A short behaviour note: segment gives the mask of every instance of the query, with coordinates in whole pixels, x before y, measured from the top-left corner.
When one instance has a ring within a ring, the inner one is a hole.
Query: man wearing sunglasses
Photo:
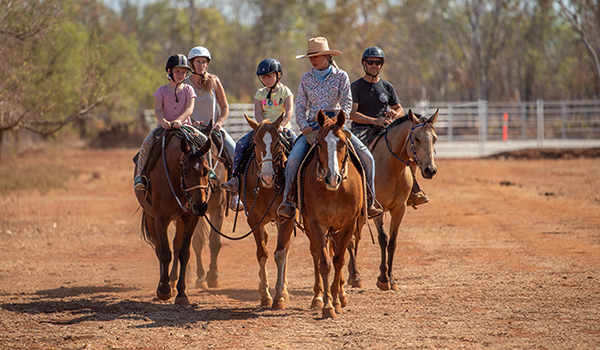
[[[362,66],[365,73],[364,76],[355,81],[351,85],[351,90],[353,103],[350,115],[352,121],[351,130],[355,135],[362,139],[366,146],[368,143],[367,138],[381,131],[396,119],[402,117],[405,113],[393,85],[387,81],[380,78],[380,72],[385,62],[385,56],[383,50],[375,46],[366,49],[363,53],[361,61]],[[420,189],[415,179],[413,183],[413,188],[408,203],[416,209],[417,205],[427,203],[429,200],[425,193]],[[411,169],[414,175],[415,169]]]

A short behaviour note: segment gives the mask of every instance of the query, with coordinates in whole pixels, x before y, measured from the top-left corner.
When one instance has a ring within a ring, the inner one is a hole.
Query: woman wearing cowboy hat
[[[330,50],[327,39],[323,37],[315,37],[308,41],[307,55],[297,55],[296,59],[309,58],[312,68],[302,76],[297,95],[295,106],[296,121],[302,133],[294,145],[287,162],[285,176],[286,177],[284,195],[285,200],[278,209],[278,215],[290,219],[295,218],[295,204],[294,195],[290,191],[302,159],[311,147],[304,137],[309,133],[318,129],[316,118],[317,113],[320,109],[330,118],[334,117],[341,109],[349,117],[352,106],[352,102],[349,77],[347,73],[337,67],[332,57],[343,54],[338,50]],[[353,135],[351,141],[358,154],[366,174],[368,187],[373,199],[368,204],[368,214],[370,218],[380,215],[382,211],[373,205],[375,196],[374,189],[374,160],[370,152],[358,138]]]

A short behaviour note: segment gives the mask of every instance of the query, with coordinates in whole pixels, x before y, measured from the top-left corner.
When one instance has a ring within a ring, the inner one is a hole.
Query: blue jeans
[[[244,151],[251,143],[253,139],[254,134],[254,130],[252,130],[240,138],[237,142],[235,146],[235,150],[233,154],[233,172],[235,175],[235,173],[240,162]]]
[[[306,140],[304,135],[301,135],[296,141],[288,159],[285,171],[286,182],[285,180],[284,198],[287,198],[293,182],[296,178],[299,167],[304,157],[310,148],[310,144]],[[361,142],[359,138],[352,133],[351,142],[355,149],[365,172],[368,190],[371,192],[373,200],[375,197],[374,172],[375,165],[373,156],[365,145]],[[308,124],[313,128],[318,129],[318,126],[315,127],[316,123],[312,122]]]

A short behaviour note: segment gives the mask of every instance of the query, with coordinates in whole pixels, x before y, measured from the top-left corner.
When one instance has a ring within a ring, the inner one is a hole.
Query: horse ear
[[[351,140],[352,138],[352,133],[348,130],[346,129],[342,129],[347,138],[347,140]]]
[[[437,120],[439,109],[439,107],[434,114],[427,120],[427,123],[432,124],[434,124]]]
[[[245,114],[244,115],[244,116],[247,122],[252,129],[255,130],[257,129],[259,124],[254,120],[250,118]]]
[[[324,127],[323,126],[327,118],[323,112],[324,111],[320,110],[319,111],[317,114],[317,122],[320,127]]]
[[[283,119],[285,112],[282,112],[281,114],[273,124],[274,124],[275,128],[279,129],[278,128],[282,125],[281,124],[283,121]]]
[[[346,121],[346,116],[343,110],[340,110],[337,116],[336,125],[340,126],[338,127],[343,127]]]
[[[181,151],[185,154],[188,154],[191,150],[191,146],[187,139],[186,138],[182,138],[180,142],[180,147]]]
[[[210,149],[212,144],[211,142],[211,138],[209,137],[205,143],[202,146],[199,151],[202,155],[206,154]]]
[[[419,120],[413,113],[411,109],[410,108],[407,115],[410,121],[411,121],[413,125],[417,125],[420,124]]]

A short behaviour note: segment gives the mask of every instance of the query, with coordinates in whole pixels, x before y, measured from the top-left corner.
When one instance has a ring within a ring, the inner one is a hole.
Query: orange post
[[[502,137],[503,141],[507,141],[508,137],[508,118],[509,118],[507,113],[504,113],[503,118],[503,132]]]

